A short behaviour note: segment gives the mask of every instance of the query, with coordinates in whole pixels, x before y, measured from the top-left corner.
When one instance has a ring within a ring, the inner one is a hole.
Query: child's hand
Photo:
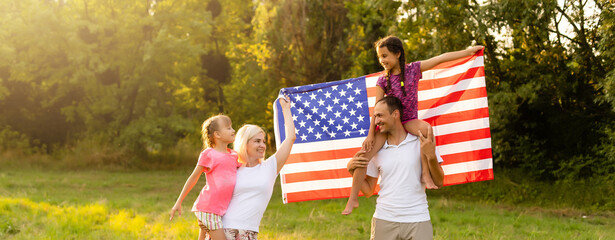
[[[291,106],[290,102],[291,104],[290,97],[286,95],[285,96],[285,97],[280,99],[280,101],[279,102],[283,110],[286,109],[290,109],[290,104]]]
[[[421,153],[425,155],[428,159],[433,158],[435,158],[435,150],[436,144],[435,137],[433,133],[433,129],[430,127],[428,130],[427,135],[424,135],[419,129],[419,136]]]
[[[353,171],[357,168],[366,168],[368,165],[369,161],[370,160],[365,157],[365,151],[361,150],[357,152],[352,159],[351,158],[347,164],[347,169],[351,172],[355,172]]]
[[[484,46],[480,45],[476,45],[478,46],[471,46],[466,49],[469,53],[469,55],[473,55],[477,52],[484,48]]]
[[[370,135],[368,135],[364,141],[362,146],[362,150],[366,152],[370,152],[372,150],[374,143],[373,137]]]
[[[180,215],[181,217],[181,204],[176,204],[172,209],[170,213],[170,221],[174,218],[175,212],[177,212],[179,217]]]

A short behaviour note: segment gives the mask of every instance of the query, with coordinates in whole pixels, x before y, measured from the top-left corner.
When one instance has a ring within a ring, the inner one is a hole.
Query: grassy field
[[[170,222],[168,213],[191,169],[180,171],[116,172],[98,171],[60,171],[0,169],[0,239],[196,239],[198,229],[195,219],[189,211],[192,203],[204,183],[203,177],[184,202],[183,215]],[[610,212],[588,214],[584,211],[572,209],[548,209],[529,206],[505,205],[487,202],[461,200],[450,191],[445,194],[437,193],[429,197],[430,208],[436,239],[615,239],[615,215]],[[298,203],[282,204],[279,187],[277,186],[261,225],[260,239],[369,239],[370,220],[374,210],[375,198],[367,199],[361,197],[361,206],[350,216],[339,215],[345,203],[345,199],[327,200]]]

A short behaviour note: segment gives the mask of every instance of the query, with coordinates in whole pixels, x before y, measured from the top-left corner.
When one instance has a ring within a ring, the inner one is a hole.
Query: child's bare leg
[[[361,183],[365,180],[366,174],[366,168],[358,168],[354,170],[351,191],[347,204],[345,208],[342,212],[343,215],[348,215],[352,213],[353,209],[359,206],[358,197],[359,192],[361,187]],[[363,153],[367,159],[371,159],[383,146],[386,139],[384,134],[378,132],[375,134],[374,145],[370,152]]]
[[[218,229],[209,231],[209,235],[211,240],[226,240],[226,235],[225,237],[224,230],[222,228]]]
[[[198,239],[201,240],[226,240],[226,236],[225,236],[223,228],[218,229],[214,230],[210,230],[203,222],[199,221],[198,220],[199,230],[199,235]]]
[[[352,213],[353,209],[359,206],[358,198],[358,194],[360,190],[361,180],[366,178],[366,168],[356,168],[353,173],[353,178],[350,196],[349,197],[345,208],[342,212],[343,215],[348,215]]]
[[[406,131],[416,136],[419,136],[419,130],[425,137],[431,126],[430,124],[422,120],[418,119],[413,120],[409,121],[404,124]],[[430,174],[429,170],[429,166],[426,159],[421,152],[421,180],[425,185],[427,189],[438,189],[438,188],[433,181]]]
[[[205,240],[207,236],[206,230],[205,232],[203,229],[199,229],[199,233],[198,240]]]

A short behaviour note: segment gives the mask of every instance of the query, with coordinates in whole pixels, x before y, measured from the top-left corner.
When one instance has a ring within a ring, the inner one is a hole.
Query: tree
[[[67,122],[62,112],[63,107],[74,102],[79,101],[86,95],[78,87],[80,79],[89,72],[76,70],[85,60],[80,52],[86,49],[85,45],[81,44],[75,31],[71,31],[76,25],[67,21],[60,13],[63,9],[57,4],[38,1],[4,1],[0,5],[4,12],[0,20],[3,27],[0,34],[1,49],[3,56],[0,62],[0,121],[8,128],[24,134],[39,143],[43,147],[64,143],[70,134],[81,130],[84,126],[78,123],[74,124]]]
[[[605,77],[597,80],[603,95],[598,95],[597,101],[601,103],[610,102],[611,111],[615,113],[615,6],[609,5],[609,1],[597,1],[597,4],[601,9],[600,23],[597,34],[599,39],[598,46],[598,50],[601,54],[600,59],[603,63],[604,68],[607,72]],[[603,156],[600,166],[596,166],[599,175],[611,175],[608,177],[615,178],[615,120],[611,117],[602,128],[606,137],[601,140],[601,145],[595,149]]]
[[[482,7],[489,17],[486,24],[502,29],[509,29],[507,33],[511,42],[510,46],[501,42],[500,52],[496,51],[494,56],[497,61],[491,63],[498,74],[490,77],[496,79],[490,91],[490,106],[492,132],[496,162],[503,166],[524,168],[529,170],[536,175],[546,179],[567,178],[581,178],[593,176],[602,164],[591,164],[590,159],[600,159],[594,150],[604,135],[600,128],[613,117],[613,112],[605,105],[594,100],[601,95],[597,83],[604,75],[603,66],[597,51],[597,43],[595,39],[597,27],[593,22],[597,16],[590,16],[590,22],[584,14],[587,1],[570,2],[544,1],[501,1],[496,3],[492,2]],[[565,35],[558,24],[562,17],[566,18],[574,28],[574,34]]]
[[[252,23],[252,35],[250,40],[238,45],[230,51],[230,56],[234,66],[232,85],[225,94],[240,104],[235,104],[229,108],[232,115],[241,121],[259,124],[269,130],[273,129],[272,122],[271,102],[275,99],[280,88],[329,81],[340,80],[351,64],[350,54],[347,53],[346,36],[345,32],[348,25],[347,12],[342,1],[289,1],[257,1],[255,13]]]
[[[378,72],[383,70],[377,60],[374,44],[377,40],[390,34],[391,27],[395,25],[399,14],[400,2],[389,0],[378,0],[376,1],[362,0],[345,1],[345,6],[348,10],[349,26],[346,30],[348,48],[351,52],[353,61],[353,65],[343,78],[347,78],[356,77],[372,73]]]

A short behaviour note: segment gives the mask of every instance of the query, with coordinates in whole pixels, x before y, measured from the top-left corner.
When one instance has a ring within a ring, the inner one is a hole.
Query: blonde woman
[[[289,157],[292,146],[296,138],[295,132],[295,128],[290,109],[290,99],[287,97],[279,100],[281,105],[284,118],[286,138],[282,143],[275,154],[264,160],[266,147],[265,140],[265,133],[262,128],[255,125],[245,125],[238,130],[236,139],[234,143],[234,149],[238,152],[239,160],[244,165],[237,170],[236,183],[231,201],[225,214],[222,219],[224,231],[228,240],[253,240],[257,238],[260,222],[266,209],[271,197],[276,178]]]

